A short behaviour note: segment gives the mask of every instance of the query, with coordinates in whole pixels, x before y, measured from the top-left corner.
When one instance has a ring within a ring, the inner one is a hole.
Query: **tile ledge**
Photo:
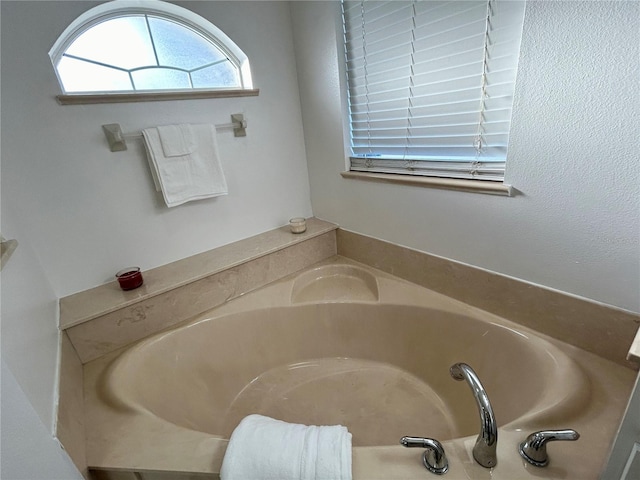
[[[629,346],[640,325],[640,313],[532,282],[446,258],[342,228],[338,229],[338,254],[370,266],[499,316],[637,371],[640,366],[640,361],[628,356]],[[503,301],[502,292],[510,290],[510,301]],[[469,287],[471,281],[475,282],[473,288]]]
[[[182,259],[143,272],[145,282],[142,287],[131,291],[122,291],[114,281],[64,297],[60,299],[60,320],[59,329],[64,330],[137,303],[237,266],[260,257],[265,256],[337,229],[338,225],[312,217],[307,219],[307,231],[300,234],[292,234],[287,225],[243,239]]]

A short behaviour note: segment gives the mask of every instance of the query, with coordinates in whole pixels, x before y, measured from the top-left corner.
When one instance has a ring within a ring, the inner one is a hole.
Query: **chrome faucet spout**
[[[484,467],[489,468],[496,466],[497,462],[497,457],[496,452],[498,435],[496,422],[492,407],[486,392],[477,375],[471,367],[464,363],[456,363],[450,367],[450,373],[453,378],[460,381],[466,380],[470,387],[476,400],[480,416],[481,424],[481,429],[473,449],[473,456],[477,463]]]

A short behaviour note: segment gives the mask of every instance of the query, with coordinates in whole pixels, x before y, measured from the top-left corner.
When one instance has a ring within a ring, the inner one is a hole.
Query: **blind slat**
[[[412,136],[408,146],[413,150],[427,150],[433,148],[455,147],[461,149],[468,148],[473,151],[473,157],[475,157],[475,148],[468,146],[473,144],[475,132],[464,135],[430,136]],[[388,153],[407,146],[404,138],[400,137],[390,137],[377,136],[373,141],[365,137],[360,139],[362,147],[366,147],[375,146],[381,149],[389,149]],[[507,146],[507,134],[492,133],[484,135],[488,147]],[[357,148],[358,144],[354,137],[354,143]]]

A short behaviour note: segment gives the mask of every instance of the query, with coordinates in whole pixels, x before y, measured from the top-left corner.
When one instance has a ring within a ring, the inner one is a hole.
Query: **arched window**
[[[157,0],[145,1],[114,0],[89,10],[75,20],[62,34],[49,53],[64,94],[98,94],[208,90],[241,90],[253,88],[248,58],[222,31],[202,17],[186,9]]]

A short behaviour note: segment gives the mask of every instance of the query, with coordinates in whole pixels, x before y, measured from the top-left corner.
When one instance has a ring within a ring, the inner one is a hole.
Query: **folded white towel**
[[[220,474],[222,480],[352,480],[352,471],[351,435],[344,426],[310,426],[288,423],[260,415],[253,414],[244,418],[232,433],[224,458]]]
[[[193,153],[197,147],[196,143],[193,137],[193,130],[189,124],[181,124],[179,125],[173,125],[159,126],[157,127],[163,151],[165,157],[181,156]]]
[[[191,201],[228,194],[226,181],[221,165],[218,152],[216,132],[214,125],[203,124],[201,125],[190,125],[170,126],[144,129],[142,132],[152,174],[157,191],[161,191],[167,207],[173,207]],[[191,152],[182,155],[177,152]]]

